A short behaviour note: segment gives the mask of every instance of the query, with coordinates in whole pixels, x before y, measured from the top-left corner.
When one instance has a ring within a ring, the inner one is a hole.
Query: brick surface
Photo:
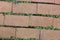
[[[60,4],[60,0],[55,0],[55,3]]]
[[[13,12],[16,13],[36,13],[36,4],[33,4],[29,3],[31,4],[27,3],[21,3],[17,4],[16,5],[14,4]]]
[[[36,2],[41,2],[41,0],[30,0]]]
[[[60,30],[60,19],[58,18],[54,18],[54,25],[52,26],[59,28]]]
[[[41,36],[41,40],[60,40],[60,31],[48,30],[43,30],[42,29],[41,34],[40,38]]]
[[[16,0],[19,1],[32,1],[30,0]]]
[[[51,14],[56,15],[60,15],[60,11],[58,10],[60,10],[60,6],[58,5],[52,5],[52,9]]]
[[[37,13],[40,14],[51,14],[52,6],[53,5],[43,4],[38,4],[38,9]]]
[[[8,25],[19,26],[28,26],[28,22],[29,18],[28,16],[24,16],[12,15],[7,15],[5,16],[5,20],[4,24]]]
[[[4,18],[4,17],[1,13],[0,15],[0,24],[3,24]]]
[[[0,38],[10,38],[12,35],[14,38],[15,34],[15,32],[14,34],[15,30],[14,28],[2,27],[0,27]]]
[[[51,26],[52,24],[53,18],[46,17],[38,16],[32,16],[31,18],[30,25],[35,26]]]
[[[11,10],[11,3],[0,1],[0,12],[10,12]]]
[[[32,0],[30,1],[41,2],[51,2],[51,3],[55,1],[53,0]]]
[[[53,0],[41,0],[41,2],[49,2],[53,3],[55,1]]]
[[[17,28],[16,35],[16,37],[21,38],[39,38],[39,31],[36,29],[24,28]]]

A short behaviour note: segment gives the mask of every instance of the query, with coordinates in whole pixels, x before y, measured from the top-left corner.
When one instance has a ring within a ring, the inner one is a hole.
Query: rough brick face
[[[51,26],[52,24],[53,18],[46,17],[38,16],[33,16],[32,15],[31,19],[30,23],[31,21],[30,25],[35,26]]]
[[[39,38],[39,31],[36,29],[24,28],[17,28],[16,35],[16,37],[21,38]]]
[[[27,3],[20,3],[15,5],[14,3],[13,12],[16,13],[36,13],[36,4],[33,4],[29,3],[31,4]]]
[[[41,36],[41,40],[60,40],[60,31],[50,30],[43,30],[42,29],[41,34],[40,38]]]
[[[50,14],[50,15],[60,15],[60,5],[55,5],[55,4],[54,5],[50,5],[50,4],[40,4],[40,3],[37,4],[35,3],[35,4],[34,3],[17,3],[15,4],[14,2],[12,6],[12,2],[2,1],[0,0],[0,38],[10,38],[10,37],[14,37],[15,38],[16,37],[16,38],[36,38],[41,40],[60,40],[60,30],[57,31],[57,30],[45,30],[45,29],[41,30],[40,29],[33,29],[33,28],[12,28],[12,27],[8,27],[8,26],[15,26],[16,27],[16,26],[23,26],[23,27],[25,26],[28,27],[28,26],[43,26],[43,27],[51,26],[51,25],[56,28],[56,27],[60,29],[60,18],[47,17],[47,16],[44,16],[45,14]],[[23,16],[23,15],[15,15],[15,14],[12,14],[12,15],[8,14],[7,15],[5,14],[4,16],[3,13],[1,14],[1,12],[11,12],[12,11],[13,13],[27,13],[27,14],[43,14],[43,16],[33,16],[31,15],[31,16],[27,16],[25,15]],[[34,1],[34,2],[46,2],[47,3],[48,2],[48,3],[56,3],[56,4],[60,4],[60,0],[17,0],[17,1]],[[1,24],[7,25],[4,27],[1,26]],[[6,27],[7,26],[7,27]]]
[[[52,8],[52,12],[51,10],[52,13],[50,14],[56,15],[60,15],[60,6],[58,5],[53,5]]]
[[[55,1],[53,0],[32,0],[30,1],[41,2],[49,2],[53,3]]]
[[[44,4],[38,4],[38,9],[37,13],[40,14],[50,14],[52,9],[52,5]]]
[[[55,0],[55,3],[60,4],[60,0]]]
[[[41,2],[41,0],[30,0],[36,2]]]
[[[16,0],[19,1],[32,1],[30,0]]]
[[[3,24],[4,18],[4,17],[1,13],[0,15],[0,24]]]
[[[7,15],[5,16],[5,20],[4,24],[8,25],[19,26],[28,26],[28,22],[29,18],[28,16],[24,16],[12,15]]]
[[[54,18],[54,22],[53,26],[59,28],[60,30],[60,19],[58,18]]]
[[[55,1],[53,0],[41,0],[41,2],[46,2],[53,3]]]
[[[0,38],[10,38],[12,35],[14,38],[15,34],[15,32],[14,34],[15,30],[14,28],[4,27],[0,27]]]
[[[11,7],[12,3],[0,1],[0,12],[11,12]],[[1,4],[2,4],[2,5],[1,6]]]

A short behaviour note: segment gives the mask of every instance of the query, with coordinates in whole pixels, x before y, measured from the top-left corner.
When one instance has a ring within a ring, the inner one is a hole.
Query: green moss
[[[0,12],[0,14],[9,15],[16,15],[20,16],[18,15],[23,16],[38,16],[49,17],[56,18],[60,18],[60,15],[56,15],[46,14],[39,14],[27,13],[19,13],[7,12]]]

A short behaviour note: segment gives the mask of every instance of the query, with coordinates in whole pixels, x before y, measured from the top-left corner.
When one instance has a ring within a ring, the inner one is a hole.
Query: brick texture
[[[16,37],[21,38],[39,38],[39,31],[36,29],[24,28],[17,28]]]
[[[16,0],[19,1],[32,1],[30,0]]]
[[[43,30],[42,29],[41,34],[40,38],[41,36],[41,40],[60,40],[60,31],[48,30]]]
[[[58,18],[54,18],[54,25],[52,26],[59,28],[60,30],[60,19]]]
[[[3,24],[4,18],[4,17],[1,13],[0,15],[0,24]]]
[[[53,3],[55,1],[53,0],[41,0],[41,2],[48,2]]]
[[[12,28],[2,27],[0,27],[0,38],[10,38],[12,35],[14,38],[15,34],[15,32],[14,34],[15,30],[16,29]]]
[[[52,24],[53,18],[46,17],[36,16],[32,16],[31,18],[30,25],[35,26],[51,26]]]
[[[30,1],[41,2],[49,2],[53,3],[55,1],[53,0],[32,0]]]
[[[28,26],[28,20],[29,20],[28,16],[19,16],[11,15],[7,15],[5,16],[5,20],[4,24],[8,25],[19,26]]]
[[[10,14],[3,16],[3,13],[1,15],[1,12],[10,12],[13,11],[13,13],[25,13],[29,14],[27,13],[32,14],[41,14],[46,15],[44,14],[56,15],[60,15],[60,6],[58,5],[42,4],[38,4],[30,3],[17,3],[15,4],[14,2],[12,6],[12,2],[5,2],[7,1],[3,2],[5,1],[0,1],[0,38],[8,38],[12,37],[21,38],[36,38],[42,40],[60,40],[60,30],[56,31],[57,30],[43,30],[45,29],[41,30],[39,29],[25,28],[16,28],[6,27],[2,27],[1,24],[12,26],[28,26],[26,27],[31,26],[41,26],[45,27],[53,25],[55,27],[60,28],[60,18],[47,17],[41,16],[34,16],[30,15],[32,16],[28,16],[24,15],[26,16],[18,15],[10,15]],[[55,3],[60,4],[60,0],[16,0],[19,1],[31,1],[38,2],[42,2]]]
[[[60,0],[55,0],[55,3],[60,4]]]
[[[58,10],[60,10],[60,6],[58,5],[54,5],[53,4],[52,9],[51,13],[52,12],[51,14],[56,15],[60,15],[60,11]]]
[[[0,1],[0,12],[11,12],[11,7],[12,3],[6,2],[4,2]],[[1,6],[1,4],[2,4],[2,5]]]
[[[40,14],[51,14],[52,6],[53,5],[43,4],[38,4],[38,9],[37,13]],[[53,13],[52,12],[52,14],[53,14]]]
[[[33,4],[29,3],[31,4],[27,3],[21,3],[17,4],[14,4],[13,11],[15,13],[36,13],[36,4]]]

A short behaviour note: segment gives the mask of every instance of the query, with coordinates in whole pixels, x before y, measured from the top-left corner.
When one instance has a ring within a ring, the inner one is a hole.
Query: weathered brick
[[[58,10],[60,10],[60,6],[58,5],[52,5],[52,9],[51,14],[56,15],[60,15],[60,11]]]
[[[41,2],[48,2],[53,3],[55,1],[53,0],[41,0]]]
[[[39,31],[36,29],[24,28],[17,28],[16,35],[17,38],[39,38]]]
[[[30,0],[36,2],[41,2],[41,0]]]
[[[53,26],[59,28],[60,30],[60,19],[58,18],[54,18],[54,21]]]
[[[60,31],[52,30],[43,30],[42,29],[41,34],[40,38],[41,36],[41,40],[60,40]]]
[[[12,15],[7,15],[5,16],[5,20],[4,24],[8,25],[19,26],[28,26],[28,22],[29,18],[28,16],[24,16]]]
[[[30,25],[35,26],[51,26],[52,24],[53,18],[48,17],[36,16],[32,16],[31,18]]]
[[[16,0],[19,1],[32,1],[30,0]]]
[[[53,0],[32,0],[30,1],[41,2],[51,2],[51,3],[55,1]]]
[[[12,3],[0,1],[0,9],[1,11],[0,12],[10,12],[11,10],[12,5],[11,7],[11,5]]]
[[[16,13],[36,13],[36,4],[33,4],[29,3],[31,4],[27,3],[20,3],[18,4],[14,4],[13,12]]]
[[[53,5],[43,4],[38,4],[38,9],[37,13],[40,14],[51,14],[52,6]]]
[[[0,15],[0,24],[3,24],[4,18],[4,17],[1,13]]]
[[[4,27],[0,27],[0,38],[10,38],[11,36],[14,37],[15,36],[15,32],[14,34],[15,30],[14,28]]]
[[[55,3],[60,4],[60,0],[55,0]]]

